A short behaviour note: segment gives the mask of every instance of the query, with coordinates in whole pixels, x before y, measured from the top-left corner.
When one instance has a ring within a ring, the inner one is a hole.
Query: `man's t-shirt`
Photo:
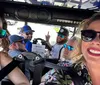
[[[21,51],[17,50],[9,50],[8,53],[12,58],[16,57],[22,53]]]
[[[51,53],[51,58],[58,59],[59,58],[59,54],[61,49],[63,46],[64,45],[55,44],[52,48],[51,52],[50,55]]]
[[[29,40],[27,41],[25,46],[28,52],[31,52],[32,50],[32,42],[30,42]]]

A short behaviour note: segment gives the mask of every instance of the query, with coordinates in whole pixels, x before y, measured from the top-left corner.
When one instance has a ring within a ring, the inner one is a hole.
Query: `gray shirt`
[[[8,53],[12,58],[16,57],[22,53],[21,51],[17,50],[9,50]]]
[[[55,44],[52,48],[51,52],[50,55],[51,53],[51,58],[58,59],[59,57],[60,50],[63,46],[64,45]]]

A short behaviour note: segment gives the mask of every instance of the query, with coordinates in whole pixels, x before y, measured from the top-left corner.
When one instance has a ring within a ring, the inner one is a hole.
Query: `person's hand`
[[[46,41],[49,42],[50,37],[49,32],[49,30],[46,36],[45,34]]]

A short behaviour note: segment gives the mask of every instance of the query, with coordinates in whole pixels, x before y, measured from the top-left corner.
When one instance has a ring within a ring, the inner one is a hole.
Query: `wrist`
[[[49,42],[49,40],[46,40],[46,42]]]

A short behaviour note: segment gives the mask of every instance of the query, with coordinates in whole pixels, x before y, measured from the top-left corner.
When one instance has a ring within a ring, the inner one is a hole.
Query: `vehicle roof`
[[[0,2],[0,6],[3,10],[6,18],[14,19],[30,22],[42,23],[49,24],[61,25],[65,26],[63,25],[67,26],[65,25],[70,26],[74,26],[74,27],[78,25],[80,22],[81,21],[84,19],[88,18],[97,11],[93,10],[85,9],[70,7],[60,6],[48,5],[44,5],[42,4],[41,6],[40,2],[38,5],[37,3],[33,4],[34,2],[33,0],[29,0],[30,2],[31,3],[19,2],[20,1],[15,2],[15,0],[13,1],[6,0],[4,1],[1,0]],[[84,3],[86,2],[82,2],[82,6]],[[66,3],[68,2],[64,2],[62,3]],[[39,0],[37,0],[38,3]],[[59,0],[58,0],[59,2],[61,1]],[[56,0],[55,1],[56,3]]]

